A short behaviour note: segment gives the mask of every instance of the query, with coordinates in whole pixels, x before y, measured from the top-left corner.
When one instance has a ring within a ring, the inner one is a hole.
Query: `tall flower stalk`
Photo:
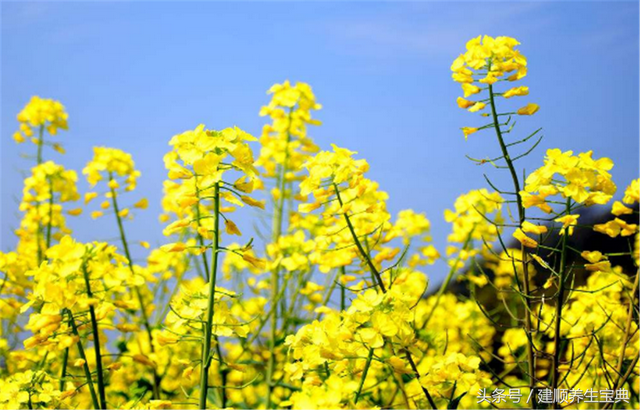
[[[212,357],[213,353],[211,347],[215,296],[218,266],[219,239],[220,235],[219,228],[220,210],[219,183],[215,183],[213,194],[213,224],[212,228],[213,236],[213,241],[211,247],[212,256],[211,271],[209,278],[209,294],[204,325],[204,335],[202,351],[202,368],[200,380],[200,399],[199,406],[202,410],[207,408],[207,394],[209,386],[209,370],[211,366]],[[226,408],[226,397],[224,389],[225,379],[222,377],[221,398],[221,407]],[[217,356],[221,366],[223,362],[221,354]]]
[[[319,121],[311,119],[311,112],[320,108],[310,87],[304,83],[291,84],[288,80],[283,83],[274,85],[269,91],[272,96],[270,103],[261,109],[260,116],[270,116],[272,123],[265,127],[260,141],[263,145],[257,165],[265,169],[265,176],[274,182],[273,195],[273,214],[271,232],[271,244],[277,244],[289,224],[289,217],[293,209],[287,207],[287,201],[291,202],[297,193],[292,190],[292,182],[296,179],[309,153],[318,149],[307,135],[307,125],[319,125]],[[267,390],[266,407],[271,409],[273,405],[272,396],[275,382],[273,376],[276,370],[279,347],[277,343],[279,327],[278,321],[279,317],[284,331],[289,320],[283,297],[286,291],[286,281],[282,280],[283,267],[277,263],[270,265],[271,270],[270,303],[269,355],[266,373]],[[298,292],[293,292],[290,308],[294,307]]]
[[[121,208],[118,199],[121,188],[125,191],[131,191],[135,189],[140,172],[135,169],[134,163],[130,155],[118,149],[101,147],[95,147],[94,152],[94,157],[87,165],[83,171],[91,185],[95,185],[100,181],[105,180],[109,191],[105,195],[106,201],[101,204],[102,210],[112,207],[118,229],[119,239],[126,258],[128,268],[132,278],[141,277],[136,271],[123,223],[123,218],[130,217],[130,208]],[[147,332],[149,350],[151,354],[155,353],[153,330],[147,311],[149,302],[144,299],[140,286],[134,286],[133,291],[138,303],[141,314],[142,324]],[[160,385],[162,379],[154,367],[152,367],[152,392],[155,399],[161,399]],[[146,206],[144,200],[137,203],[133,207],[138,208]],[[93,212],[93,218],[103,216],[102,211]]]
[[[527,60],[516,48],[519,44],[515,39],[504,37],[493,38],[485,36],[468,41],[466,53],[459,56],[452,64],[453,79],[461,84],[464,96],[457,99],[458,106],[472,112],[482,112],[488,104],[491,112],[482,116],[492,118],[491,122],[483,126],[462,128],[465,138],[481,130],[493,128],[502,154],[495,158],[479,159],[469,158],[479,164],[490,164],[497,168],[508,170],[512,181],[513,192],[502,192],[485,176],[490,185],[500,193],[514,197],[517,210],[516,224],[512,226],[496,222],[497,226],[516,228],[513,237],[520,242],[519,260],[508,253],[516,253],[506,248],[503,240],[499,237],[504,253],[513,263],[512,275],[517,285],[517,292],[523,301],[524,308],[522,312],[526,339],[526,353],[527,369],[524,373],[528,379],[532,395],[531,406],[538,407],[538,390],[547,384],[538,375],[542,373],[536,359],[546,355],[537,345],[545,332],[551,340],[551,366],[548,384],[554,392],[567,382],[568,373],[563,376],[560,372],[568,368],[570,372],[581,365],[583,357],[588,354],[588,348],[576,355],[572,339],[566,336],[565,316],[573,314],[574,289],[569,285],[574,268],[568,265],[568,252],[579,252],[568,243],[578,224],[579,214],[573,213],[584,207],[607,204],[616,190],[608,172],[614,164],[608,158],[594,159],[591,151],[573,156],[573,151],[548,150],[544,166],[529,174],[523,182],[519,178],[514,163],[532,152],[542,139],[541,135],[524,153],[513,156],[509,148],[527,142],[538,134],[539,130],[520,140],[508,143],[504,138],[513,132],[515,122],[511,121],[513,116],[528,116],[536,113],[540,107],[531,103],[512,112],[499,112],[496,99],[527,96],[530,88],[518,85],[502,92],[496,91],[495,86],[500,82],[521,80],[527,73]],[[529,272],[533,259],[552,276],[542,287],[532,291]],[[557,246],[540,243],[529,235],[539,235],[541,243],[549,239],[549,232],[557,231],[560,239]],[[527,208],[535,208],[550,217],[527,218]],[[488,91],[488,98],[472,101],[465,98]],[[583,256],[596,262],[600,261],[602,255],[582,252]],[[607,269],[605,264],[594,264],[586,270]],[[564,346],[571,344],[571,358],[565,358]],[[600,345],[595,334],[582,336]],[[554,311],[550,312],[546,303],[551,299],[555,305]],[[627,225],[618,221],[614,229],[624,230]],[[555,288],[553,295],[544,295],[544,289]],[[555,204],[563,205],[564,209],[554,210]],[[556,264],[546,261],[555,256]],[[619,212],[629,212],[618,206]],[[531,223],[537,220],[548,224]]]
[[[204,409],[208,407],[208,393],[211,386],[209,382],[213,359],[217,356],[219,374],[221,382],[219,386],[220,396],[219,406],[224,408],[228,405],[227,382],[226,375],[228,371],[218,336],[228,331],[221,318],[225,317],[226,307],[220,315],[216,307],[224,297],[232,294],[228,291],[219,292],[217,288],[219,252],[229,252],[229,248],[221,246],[220,223],[224,220],[225,232],[230,235],[242,235],[234,222],[224,215],[221,204],[223,200],[232,205],[247,205],[263,208],[263,204],[246,195],[253,191],[257,173],[254,167],[253,155],[247,141],[255,141],[252,136],[237,128],[228,128],[221,131],[206,130],[202,125],[195,129],[173,137],[169,144],[174,148],[165,158],[170,178],[183,180],[177,202],[188,210],[185,217],[170,224],[164,231],[165,235],[188,231],[190,226],[196,226],[196,237],[211,240],[210,245],[203,246],[199,239],[197,245],[193,246],[180,242],[164,245],[163,249],[168,252],[182,252],[191,247],[197,255],[211,249],[210,269],[206,295],[206,306],[201,313],[195,313],[189,307],[189,317],[181,316],[181,305],[172,305],[172,310],[179,319],[196,322],[201,330],[201,347],[199,408]],[[260,261],[250,256],[250,246],[232,251],[252,263],[259,265]],[[240,177],[233,183],[225,182],[222,176],[238,173]],[[242,326],[233,326],[233,332],[241,337],[245,334]],[[213,221],[211,228],[206,227],[208,218]],[[211,344],[215,342],[215,354]],[[226,206],[226,212],[230,212],[230,208]]]
[[[485,35],[483,40],[480,36],[467,42],[467,52],[456,59],[451,66],[454,81],[461,83],[465,97],[458,97],[458,106],[472,112],[482,111],[489,103],[492,122],[481,127],[466,127],[462,129],[465,138],[482,129],[493,128],[501,151],[501,157],[490,160],[492,164],[496,161],[503,160],[511,178],[513,191],[506,193],[515,196],[518,228],[521,228],[526,219],[526,214],[520,193],[521,184],[508,147],[512,145],[505,142],[502,127],[509,123],[500,123],[500,117],[507,115],[530,115],[538,111],[538,105],[530,104],[514,113],[498,113],[494,84],[499,81],[518,81],[527,75],[527,60],[515,47],[519,44],[515,39],[507,37],[492,38]],[[533,391],[536,385],[535,356],[533,340],[534,331],[531,318],[532,310],[532,297],[529,285],[529,264],[525,246],[521,244],[521,267],[524,274],[522,283],[518,282],[525,306],[523,314],[525,331],[527,335],[527,378],[529,382],[529,388]],[[515,87],[499,95],[506,98],[529,95],[528,87]],[[465,98],[481,92],[488,90],[488,98],[480,101],[470,101]],[[505,80],[499,80],[505,73],[514,72]],[[535,396],[532,403],[535,408]],[[510,127],[507,132],[512,132]]]
[[[536,382],[535,377],[536,372],[535,363],[535,356],[533,340],[533,329],[531,317],[532,311],[532,300],[531,296],[528,257],[523,243],[520,250],[521,252],[521,264],[523,275],[523,280],[521,284],[525,305],[524,314],[524,322],[525,330],[528,336],[529,343],[527,345],[527,368],[529,384],[529,388],[535,391]],[[522,199],[520,193],[520,182],[514,164],[504,140],[500,122],[496,106],[495,97],[492,84],[488,84],[488,88],[493,126],[502,153],[502,157],[507,165],[511,178],[516,199],[516,203],[519,229],[526,220],[526,211],[522,204]],[[491,62],[487,66],[487,71],[491,73]],[[536,396],[532,402],[532,406],[536,407]]]

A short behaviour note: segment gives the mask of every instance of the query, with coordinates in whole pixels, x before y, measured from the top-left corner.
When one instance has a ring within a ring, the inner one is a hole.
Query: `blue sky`
[[[371,165],[370,175],[390,196],[389,207],[393,214],[406,207],[425,212],[432,222],[435,244],[443,250],[449,227],[441,216],[460,193],[486,186],[482,171],[506,185],[505,174],[487,166],[481,168],[469,162],[463,154],[484,158],[498,152],[494,137],[489,131],[473,135],[466,143],[458,128],[481,123],[479,118],[456,107],[459,85],[451,82],[449,66],[470,38],[481,34],[513,36],[521,42],[521,50],[529,59],[529,75],[522,84],[530,87],[529,101],[540,103],[540,113],[520,121],[517,136],[543,126],[545,139],[536,152],[518,164],[530,171],[539,166],[546,148],[594,150],[596,157],[609,156],[617,163],[612,174],[621,189],[638,174],[638,30],[638,2],[428,2],[223,2],[2,2],[1,99],[1,250],[7,250],[14,242],[10,230],[17,225],[17,201],[21,194],[21,180],[16,172],[31,165],[18,154],[35,149],[31,144],[16,146],[10,137],[17,127],[15,115],[32,95],[62,100],[69,113],[70,130],[57,137],[69,152],[63,156],[49,151],[46,156],[80,172],[90,158],[93,145],[115,146],[132,153],[142,176],[129,204],[146,195],[152,206],[126,225],[132,239],[145,239],[154,244],[166,243],[156,216],[160,213],[161,186],[166,174],[162,161],[170,136],[204,123],[213,129],[236,125],[258,136],[264,121],[257,112],[268,100],[266,89],[285,79],[310,83],[324,108],[316,115],[324,124],[310,132],[323,149],[334,143],[359,152]],[[87,216],[69,222],[80,240],[113,239],[117,233],[111,219],[94,221]],[[249,210],[240,225],[249,233]],[[440,268],[428,272],[435,279],[443,276]],[[82,191],[88,189],[84,180],[79,184]]]

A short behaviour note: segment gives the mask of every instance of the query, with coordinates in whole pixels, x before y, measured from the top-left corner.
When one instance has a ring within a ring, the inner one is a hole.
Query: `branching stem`
[[[121,241],[127,260],[129,269],[132,275],[135,275],[135,271],[124,228],[117,199],[117,194],[114,188],[110,188],[111,197],[119,231]],[[139,286],[135,286],[134,291],[139,302],[142,319],[149,341],[150,350],[153,354],[155,350],[153,342],[153,336],[150,321],[146,310],[146,306]],[[160,394],[160,385],[161,379],[154,367],[153,372],[153,397],[156,399],[161,399]],[[113,174],[109,172],[109,182],[113,181]]]
[[[524,314],[525,328],[528,340],[527,347],[527,353],[529,388],[535,390],[535,364],[531,317],[531,304],[529,284],[528,261],[528,257],[524,245],[521,245],[522,264],[523,272],[523,287],[526,305]],[[499,125],[498,116],[493,89],[493,85],[489,85],[488,89],[490,97],[490,105],[497,138],[503,154],[504,159],[510,172],[516,198],[520,227],[526,219],[525,209],[522,204],[520,183],[507,147],[504,141],[501,129]],[[533,408],[537,407],[536,395],[534,392],[532,403]]]

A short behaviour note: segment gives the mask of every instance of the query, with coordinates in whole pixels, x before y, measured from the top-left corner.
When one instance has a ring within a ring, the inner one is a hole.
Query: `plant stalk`
[[[121,217],[115,189],[111,188],[110,189],[111,196],[120,236],[121,241],[127,260],[129,269],[132,275],[135,275],[134,267]],[[143,297],[139,287],[137,285],[134,289],[139,304],[142,316],[143,324],[147,333],[151,352],[154,353],[155,351],[153,340],[152,330]],[[153,399],[161,399],[160,394],[160,385],[161,379],[154,367],[153,372]],[[112,173],[109,173],[109,182],[113,181],[113,177]]]
[[[83,347],[73,315],[70,311],[68,311],[69,323],[72,329],[73,334],[78,337],[78,342],[76,343],[80,358],[85,361],[83,366],[87,383],[92,400],[94,409],[102,409],[98,400],[93,383],[91,372],[88,366],[87,358]]]
[[[90,317],[91,321],[95,355],[98,389],[98,391],[101,409],[106,409],[106,399],[104,379],[99,333],[98,324],[95,312],[94,306],[90,305],[89,308]],[[91,290],[89,274],[85,262],[82,268],[88,297],[92,299],[93,295]]]
[[[209,372],[211,365],[211,347],[213,319],[215,308],[215,285],[217,277],[218,254],[220,233],[219,230],[220,210],[219,183],[216,183],[214,189],[214,224],[213,228],[214,234],[212,249],[211,275],[210,276],[208,302],[204,327],[204,336],[203,340],[200,385],[199,409],[207,409],[207,403]],[[225,407],[225,400],[224,381],[221,386],[223,407]],[[222,357],[219,357],[220,361],[220,366],[222,366]]]
[[[267,392],[266,409],[272,408],[273,375],[275,371],[277,328],[278,310],[276,305],[278,301],[280,274],[279,267],[274,267],[271,276],[271,292],[272,298],[271,302],[272,306],[270,336],[269,343],[270,353],[267,366]],[[275,244],[282,234],[284,218],[286,180],[286,174],[288,170],[289,154],[289,145],[291,141],[291,134],[288,130],[285,147],[285,155],[278,181],[279,197],[276,203],[276,207],[274,215],[274,223],[272,236],[272,240]],[[289,124],[290,124],[293,107],[289,111]]]
[[[52,209],[54,204],[54,200],[53,183],[50,177],[48,178],[50,195],[49,201],[48,218],[46,241],[46,249],[48,249],[51,245],[52,223],[52,215],[53,211]]]
[[[350,219],[347,213],[343,213],[343,215],[356,246],[360,253],[363,259],[368,266],[378,285],[384,294],[387,291],[380,274],[378,270],[373,263],[367,252],[364,249],[357,235]],[[343,202],[340,194],[338,185],[334,183],[334,187],[339,204],[343,207]]]
[[[525,310],[524,314],[525,330],[528,336],[527,351],[528,378],[530,390],[534,390],[532,402],[532,409],[537,407],[535,388],[535,367],[534,348],[532,340],[532,326],[530,314],[531,308],[528,266],[528,257],[524,245],[521,245],[522,264],[523,272],[523,288],[525,296]],[[518,210],[519,224],[521,227],[526,218],[525,210],[522,204],[520,184],[514,165],[504,141],[501,129],[499,124],[493,89],[493,85],[489,84],[488,88],[490,97],[490,103],[492,116],[497,138],[504,158],[512,178]],[[517,276],[517,271],[513,273]]]

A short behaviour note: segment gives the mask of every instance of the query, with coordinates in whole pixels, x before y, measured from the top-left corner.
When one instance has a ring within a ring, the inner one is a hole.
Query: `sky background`
[[[61,100],[68,110],[70,130],[54,138],[68,149],[65,156],[47,150],[45,156],[81,173],[95,145],[116,147],[131,153],[142,174],[138,189],[123,202],[130,205],[145,195],[151,206],[126,225],[131,240],[148,240],[153,246],[167,243],[158,220],[165,171],[162,160],[172,136],[203,123],[212,130],[236,125],[259,137],[265,119],[258,116],[259,108],[268,102],[267,88],[286,79],[310,83],[323,109],[315,114],[324,124],[309,133],[324,150],[332,143],[357,151],[372,166],[369,175],[390,195],[388,206],[393,215],[407,207],[426,214],[431,221],[435,244],[442,252],[450,228],[442,216],[459,194],[486,186],[482,173],[508,188],[507,174],[488,166],[478,167],[464,157],[498,156],[495,136],[488,131],[472,135],[466,143],[459,127],[483,124],[479,116],[459,110],[454,99],[461,94],[459,85],[450,80],[450,62],[463,51],[467,40],[480,34],[513,36],[521,42],[520,50],[529,58],[529,74],[521,84],[530,86],[530,95],[517,103],[537,102],[542,108],[537,115],[520,119],[514,139],[543,126],[545,138],[533,155],[516,164],[530,171],[541,165],[545,149],[594,150],[594,157],[608,156],[616,162],[612,173],[621,191],[639,173],[638,38],[638,2],[429,2],[274,2],[159,2],[3,2],[1,6],[1,239],[0,250],[8,251],[15,242],[12,231],[17,225],[22,182],[19,172],[34,163],[19,154],[36,152],[33,144],[16,145],[10,137],[18,126],[15,116],[32,95]],[[91,221],[87,211],[81,218],[68,218],[75,236],[82,241],[115,239],[117,232],[112,217]],[[253,212],[244,208],[240,224],[248,239]],[[436,281],[444,276],[443,265],[425,270]],[[86,193],[88,185],[81,175],[80,190]]]

